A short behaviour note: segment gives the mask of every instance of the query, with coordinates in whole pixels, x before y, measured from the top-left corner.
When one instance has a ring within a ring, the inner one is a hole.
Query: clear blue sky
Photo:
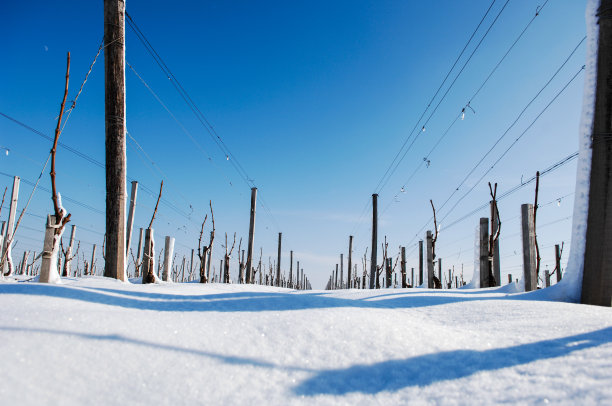
[[[359,258],[370,243],[371,208],[366,206],[379,181],[492,1],[444,1],[172,2],[130,0],[126,8],[254,182],[271,213],[259,206],[256,227],[256,252],[263,246],[264,262],[275,258],[277,233],[283,232],[283,268],[288,271],[289,249],[317,287],[322,287],[342,252],[347,255],[349,234],[355,234],[354,256]],[[439,207],[478,161],[543,86],[585,35],[584,1],[550,0],[471,104],[476,113],[467,109],[465,120],[457,122],[410,182],[405,182],[544,2],[511,0],[380,195],[380,241],[387,234],[393,256],[401,245],[408,245],[408,267],[416,267],[415,235],[431,216],[430,198]],[[155,192],[163,176],[165,196],[179,211],[162,203],[154,226],[159,246],[163,235],[175,235],[178,260],[197,244],[198,231],[209,201],[213,199],[219,244],[225,231],[247,237],[250,191],[180,97],[130,28],[126,28],[126,58],[205,151],[198,149],[131,70],[127,69],[127,129],[157,165],[142,157],[132,141],[128,141],[128,175]],[[0,30],[4,58],[0,68],[0,111],[52,136],[63,90],[66,51],[72,52],[70,98],[74,97],[103,37],[102,2],[30,2],[3,2]],[[499,182],[500,194],[577,150],[583,78],[581,73],[489,174],[443,221],[437,251],[447,267],[463,268],[468,280],[472,271],[474,230],[486,209],[445,230],[445,226],[489,200],[487,181]],[[565,241],[564,263],[569,248],[576,160],[541,179],[540,202],[549,204],[537,212],[544,268],[553,269],[553,244]],[[60,141],[103,163],[104,159],[104,55],[97,62]],[[11,151],[0,155],[0,171],[35,182],[51,146],[50,142],[0,116],[0,147]],[[61,148],[58,152],[58,188],[62,194],[104,212],[104,170]],[[439,215],[444,217],[459,195],[468,190],[583,65],[585,48],[584,43]],[[533,184],[500,202],[502,225],[502,273],[520,274],[519,204],[533,201]],[[99,213],[65,200],[87,256],[93,243],[101,244],[105,218]],[[43,218],[26,216],[16,252],[42,249]],[[497,0],[433,105],[435,105],[506,1]],[[147,227],[157,196],[140,189],[135,227]],[[41,216],[53,209],[49,194],[39,189],[34,196],[30,212]],[[22,182],[20,208],[32,189]],[[218,269],[221,247],[216,243],[213,263]],[[11,178],[0,175],[0,186],[10,186]],[[48,169],[40,185],[49,188]]]

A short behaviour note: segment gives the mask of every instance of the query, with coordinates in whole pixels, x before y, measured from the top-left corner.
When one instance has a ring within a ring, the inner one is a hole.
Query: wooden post
[[[220,267],[219,282],[222,283],[224,282],[223,273],[224,273],[223,260],[222,258],[220,261]]]
[[[29,253],[29,251],[24,251],[23,256],[21,267],[21,274],[24,275],[27,273],[27,264]]]
[[[130,205],[128,213],[127,227],[126,236],[126,258],[129,258],[130,253],[129,253],[131,242],[132,231],[133,227],[135,206],[137,197],[138,181],[132,181],[131,184],[132,184],[130,198]]]
[[[422,285],[424,281],[423,279],[424,275],[424,265],[423,240],[419,240],[419,281],[417,285],[418,286]]]
[[[411,285],[414,289],[415,286],[414,275],[414,268],[411,268]]]
[[[10,204],[9,211],[9,215],[5,234],[3,243],[4,247],[2,251],[2,257],[0,257],[0,263],[4,264],[2,271],[3,275],[9,273],[9,260],[12,265],[11,246],[13,243],[13,235],[18,199],[20,180],[19,176],[15,176],[13,180],[13,184]]]
[[[433,254],[433,249],[432,240],[433,238],[432,233],[429,229],[426,233],[427,267],[427,286],[430,290],[434,288],[433,275],[434,277]]]
[[[610,307],[612,303],[612,146],[612,79],[612,21],[609,16],[612,8],[612,0],[600,0],[598,14],[598,41],[597,64],[596,68],[597,78],[591,139],[592,156],[591,161],[590,184],[588,210],[581,297],[581,303]]]
[[[557,243],[555,246],[555,257],[556,273],[557,283],[561,281],[562,280],[561,265],[560,260],[561,262],[561,256],[560,247]]]
[[[213,231],[210,232],[210,237],[209,241],[211,241],[208,252],[208,261],[206,265],[207,273],[207,280],[211,281],[210,280],[211,273],[212,253],[214,243],[213,242],[214,240],[213,235]]]
[[[489,235],[489,219],[483,216],[480,220],[479,236],[480,240],[479,270],[480,288],[484,288],[489,287],[489,263],[488,259]]]
[[[164,260],[162,278],[163,281],[171,281],[171,273],[173,258],[173,254],[175,239],[169,236],[165,236]]]
[[[282,234],[283,233],[279,232],[278,239],[278,254],[276,278],[276,286],[280,286],[280,278],[281,272],[280,274],[281,264],[281,252]]]
[[[353,236],[349,236],[349,243],[348,262],[348,266],[349,274],[351,273],[352,265],[352,256]],[[351,277],[349,275],[349,285],[348,287],[349,289],[354,286],[354,284]]]
[[[257,188],[253,187],[251,190],[251,199],[250,214],[249,231],[248,244],[246,265],[247,273],[247,283],[254,283],[253,279],[252,270],[252,261],[254,241],[255,223],[256,208],[256,204]]]
[[[452,276],[452,272],[450,268],[448,271],[448,289],[451,289],[452,287],[452,283],[453,281]]]
[[[290,288],[293,287],[293,252],[291,249],[290,254],[290,262],[289,281],[289,286]]]
[[[55,249],[56,242],[55,235],[56,218],[55,215],[48,215],[47,219],[41,265],[39,282],[44,283],[55,283],[60,281],[60,276],[57,267],[57,254],[59,250]]]
[[[537,289],[536,257],[535,248],[535,237],[533,217],[533,204],[522,204],[521,207],[522,235],[523,257],[523,266],[525,287],[525,291],[531,291]]]
[[[72,251],[75,235],[76,225],[72,225],[69,245],[66,252],[64,269],[65,271],[63,276],[70,276],[71,263],[72,259]]]
[[[551,273],[547,270],[545,270],[545,287],[550,287],[550,277]]]
[[[370,279],[369,288],[374,290],[377,277],[377,247],[378,249],[377,236],[378,227],[377,220],[377,202],[378,194],[372,194],[372,206],[373,210],[372,219],[372,239],[371,258],[370,275]]]
[[[401,280],[402,288],[407,288],[406,271],[406,252],[405,247],[402,246],[401,249],[401,264],[400,262],[401,268]]]
[[[510,274],[508,274],[508,282],[509,284],[512,283],[512,275]]]
[[[125,225],[126,221],[125,211],[126,195],[126,135],[125,66],[125,0],[104,0],[104,42],[106,46],[104,51],[105,71],[105,156],[106,178],[106,248],[104,276],[125,281],[126,235]]]
[[[183,257],[181,269],[181,283],[184,282],[185,282],[185,272],[186,258],[184,255]],[[178,280],[178,276],[177,274],[177,278]],[[192,251],[193,253],[193,250]]]
[[[442,260],[440,257],[438,260],[438,278],[440,282],[441,286],[442,284]]]
[[[392,285],[392,263],[393,259],[391,258],[387,258],[385,266],[386,266],[385,272],[386,270],[385,287],[389,289]]]
[[[148,228],[145,231],[144,245],[143,249],[142,262],[142,284],[154,283],[157,278],[155,267],[155,260],[154,237],[154,229]]]
[[[189,277],[188,279],[190,279],[193,274],[194,258],[194,249],[191,249],[191,258],[190,262]],[[208,279],[206,280],[210,283],[211,281]]]
[[[136,266],[135,273],[135,277],[139,277],[140,275],[140,269],[142,266],[142,248],[144,231],[143,228],[140,228],[138,247],[137,254]]]
[[[492,272],[495,279],[496,286],[501,286],[500,266],[499,245],[499,238],[494,243],[492,250],[493,255],[492,262]],[[490,202],[491,224],[491,235],[494,236],[498,229],[498,224],[497,213],[495,209],[495,206],[493,201]]]
[[[343,255],[341,252],[340,257],[340,283],[339,288],[342,289],[343,289],[344,284],[343,279]]]
[[[336,267],[334,277],[334,289],[338,289],[338,264],[336,264]]]
[[[92,254],[90,266],[90,275],[94,275],[95,274],[95,270],[94,263],[95,265],[96,248],[96,244],[93,244],[92,250]]]

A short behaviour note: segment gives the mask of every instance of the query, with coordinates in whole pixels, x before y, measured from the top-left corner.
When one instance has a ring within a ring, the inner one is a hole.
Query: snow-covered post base
[[[42,257],[42,261],[39,282],[44,283],[58,283],[61,281],[57,266],[58,260],[59,245],[64,228],[56,224],[56,215],[48,215],[47,219]],[[57,228],[60,228],[60,232],[56,233]]]

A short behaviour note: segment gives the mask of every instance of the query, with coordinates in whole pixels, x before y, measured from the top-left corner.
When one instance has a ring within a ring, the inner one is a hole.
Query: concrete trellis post
[[[537,284],[536,263],[535,240],[535,236],[533,216],[533,204],[521,204],[522,231],[523,261],[524,282],[525,284],[525,291],[531,291],[537,289]]]
[[[71,264],[73,258],[72,257],[72,251],[74,242],[76,227],[76,225],[72,225],[69,245],[66,252],[65,259],[64,271],[65,271],[63,276],[70,276]]]
[[[9,263],[11,264],[11,268],[15,268],[12,265],[11,246],[12,244],[17,206],[20,182],[20,178],[16,175],[13,180],[13,184],[10,204],[8,221],[6,224],[6,230],[4,236],[3,247],[0,259],[0,263],[5,264],[1,272],[6,275],[9,271]]]
[[[162,278],[163,281],[171,281],[171,276],[173,259],[175,238],[168,236],[165,237],[164,260]]]
[[[22,260],[20,273],[24,276],[27,272],[27,264],[29,253],[29,251],[24,251]]]
[[[95,274],[95,270],[94,263],[95,265],[96,248],[96,244],[93,244],[91,261],[90,266],[90,275],[94,275]]]

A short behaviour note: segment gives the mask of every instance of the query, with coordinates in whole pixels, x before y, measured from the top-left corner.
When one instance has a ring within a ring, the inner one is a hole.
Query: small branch
[[[536,261],[536,275],[540,276],[539,275],[540,266],[541,260],[537,239],[536,226],[536,217],[538,205],[538,201],[539,181],[540,172],[538,170],[536,173],[535,200],[533,210],[533,221],[534,239],[535,243]]]
[[[69,84],[70,58],[70,52],[67,53],[67,65],[65,85],[65,89],[60,108],[60,112],[58,118],[53,145],[51,152],[51,169],[50,173],[52,188],[52,198],[56,220],[56,224],[61,224],[61,226],[55,230],[55,234],[60,234],[62,229],[69,220],[70,216],[69,214],[64,220],[63,217],[64,213],[60,209],[60,207],[57,190],[56,183],[55,160],[58,141],[61,131],[61,123],[63,115],[68,92]]]
[[[158,197],[150,223],[148,228],[151,229],[152,227],[153,222],[155,218],[158,207],[159,202],[162,194],[163,186],[163,180],[162,180],[160,185],[160,189]]]

